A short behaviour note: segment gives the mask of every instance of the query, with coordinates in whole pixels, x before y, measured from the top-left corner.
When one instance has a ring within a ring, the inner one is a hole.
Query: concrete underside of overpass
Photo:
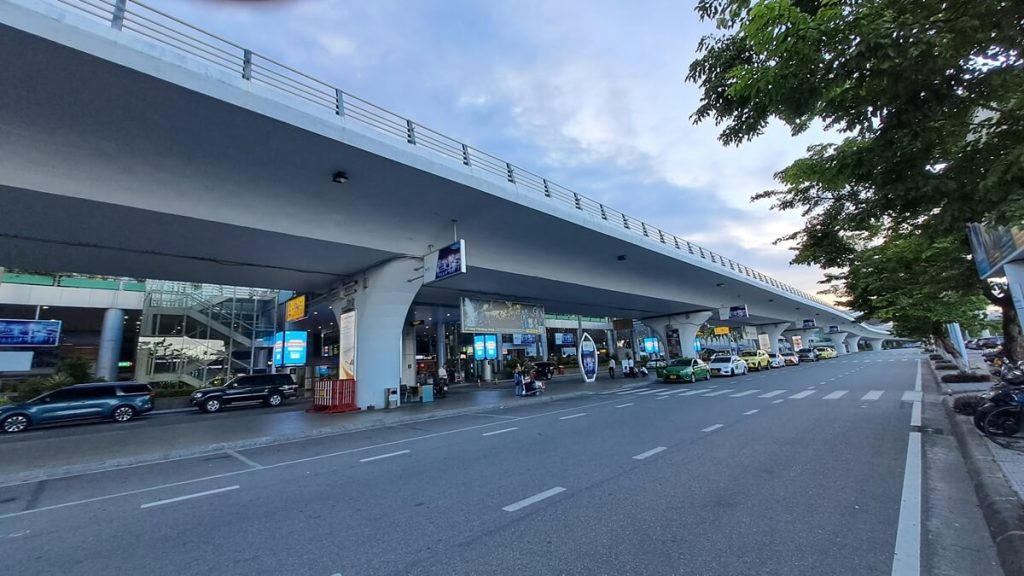
[[[0,86],[0,130],[0,198],[5,214],[0,225],[0,262],[7,266],[316,291],[335,285],[378,262],[402,255],[421,255],[453,238],[452,219],[466,242],[470,274],[421,291],[418,301],[452,305],[464,292],[531,302],[559,311],[641,318],[747,303],[753,316],[748,323],[768,323],[829,310],[727,275],[708,262],[682,262],[671,247],[639,245],[624,232],[597,230],[578,211],[544,197],[525,198],[525,192],[455,164],[448,166],[412,147],[404,149],[337,123],[311,117],[221,79],[200,75],[167,54],[163,60],[103,36],[62,25],[59,42],[8,26],[0,26],[0,64],[6,75]],[[331,181],[332,172],[346,170],[350,180],[342,186]],[[43,20],[37,32],[55,34]],[[827,323],[848,320],[834,314]]]
[[[688,333],[719,308],[745,303],[751,314],[743,323],[762,324],[774,335],[795,320],[814,317],[818,324],[859,330],[852,316],[768,282],[665,241],[643,236],[617,222],[401,140],[386,137],[350,118],[303,108],[275,91],[162,46],[53,6],[16,0],[0,0],[0,207],[0,266],[276,288],[323,294],[340,310],[352,305],[357,312],[358,405],[379,402],[385,387],[404,381],[401,338],[412,302],[454,306],[464,294],[538,304],[553,312],[649,319],[648,326],[683,325]],[[421,256],[455,238],[454,221],[467,247],[468,274],[423,288],[416,276]],[[358,286],[350,303],[333,289],[343,284]],[[331,181],[339,169],[348,175],[345,184]]]

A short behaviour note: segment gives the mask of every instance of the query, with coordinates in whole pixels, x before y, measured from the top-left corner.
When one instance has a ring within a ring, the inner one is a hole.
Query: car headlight
[[[198,398],[202,396],[202,393],[198,391],[194,392],[190,395],[194,398]]]

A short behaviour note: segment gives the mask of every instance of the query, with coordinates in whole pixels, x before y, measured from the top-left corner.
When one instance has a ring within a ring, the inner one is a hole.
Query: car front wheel
[[[221,409],[222,405],[221,401],[215,398],[211,398],[204,401],[201,406],[203,411],[209,413],[217,412]]]
[[[266,406],[275,407],[280,406],[284,401],[284,397],[279,393],[270,393],[265,402]]]
[[[117,422],[126,422],[132,419],[135,415],[135,409],[130,406],[120,406],[115,408],[112,415],[113,419]]]
[[[0,424],[0,429],[7,433],[14,433],[22,431],[29,426],[29,421],[28,417],[20,414],[17,414],[6,417]]]

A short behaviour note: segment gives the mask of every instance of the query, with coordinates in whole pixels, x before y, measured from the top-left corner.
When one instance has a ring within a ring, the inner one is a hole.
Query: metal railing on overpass
[[[830,307],[829,303],[819,297],[786,284],[758,271],[614,209],[501,159],[348,93],[334,86],[135,0],[56,0],[61,3],[103,20],[116,30],[133,33],[215,65],[249,82],[270,88],[292,99],[294,104],[342,119],[354,120],[396,140],[430,151],[471,168],[488,173],[516,186],[564,203],[617,227],[642,237],[790,294]]]

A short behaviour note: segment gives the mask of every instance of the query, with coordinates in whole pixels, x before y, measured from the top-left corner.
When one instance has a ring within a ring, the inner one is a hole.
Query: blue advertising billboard
[[[485,335],[475,335],[474,338],[473,348],[474,352],[474,360],[482,360],[486,359],[485,340]]]
[[[654,337],[649,337],[647,338],[643,338],[643,348],[644,352],[649,354],[658,353],[660,349],[658,338]]]
[[[486,359],[497,359],[497,339],[496,335],[492,334],[486,334],[485,337],[485,341]]]
[[[57,320],[36,320],[0,319],[0,346],[41,347],[45,346],[50,347],[59,345],[62,322]]]
[[[273,361],[275,366],[290,366],[303,365],[306,363],[307,349],[307,333],[304,331],[288,331],[284,332],[278,332],[275,336],[273,355]]]
[[[567,332],[569,333],[557,333],[557,331],[554,335],[555,343],[556,346],[566,346],[575,344],[575,333]]]

